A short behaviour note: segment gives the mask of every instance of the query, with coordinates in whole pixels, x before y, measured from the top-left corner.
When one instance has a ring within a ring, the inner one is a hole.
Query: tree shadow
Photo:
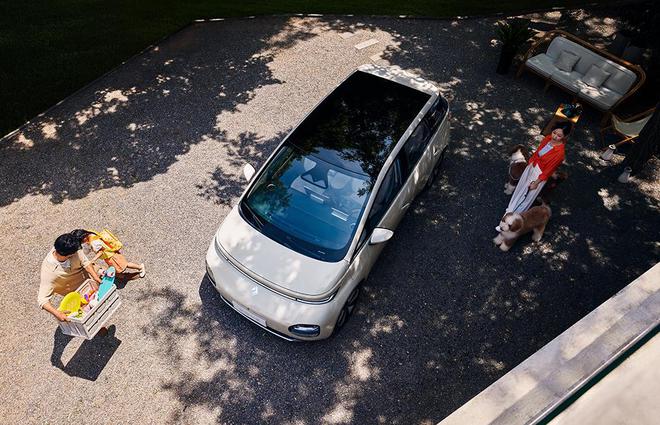
[[[415,202],[366,283],[362,302],[349,326],[332,340],[289,348],[224,307],[221,335],[232,335],[234,367],[238,367],[237,388],[249,387],[248,397],[228,408],[222,397],[233,400],[225,375],[216,375],[199,387],[192,385],[194,373],[189,373],[181,383],[167,387],[188,404],[197,404],[205,412],[222,405],[217,421],[239,421],[251,407],[273,423],[320,422],[325,423],[434,423],[460,406],[652,266],[658,253],[653,223],[657,220],[658,200],[635,187],[615,184],[616,169],[607,167],[598,157],[597,131],[600,114],[587,108],[570,143],[565,168],[571,177],[552,194],[554,215],[541,243],[533,243],[529,237],[522,238],[508,255],[500,252],[491,242],[498,221],[509,198],[501,192],[507,171],[507,146],[521,142],[535,148],[539,135],[559,103],[570,101],[570,96],[559,91],[543,92],[543,82],[528,75],[518,80],[493,73],[500,49],[492,41],[494,20],[418,21],[345,18],[334,30],[370,34],[386,32],[395,39],[376,61],[397,65],[436,82],[451,103],[452,142],[443,167],[443,177]],[[311,375],[303,368],[308,363],[325,371],[320,361],[335,362],[336,370],[316,384],[314,396],[304,393],[290,401],[291,390],[280,396],[274,394]],[[590,20],[582,36],[603,35],[598,23],[609,23],[609,17],[593,17],[588,14],[571,14],[572,19]],[[201,301],[217,307],[220,303],[210,284],[202,283]],[[255,364],[285,365],[286,372],[279,369],[248,373]],[[230,175],[217,175],[218,187],[223,194],[231,186]],[[218,386],[228,391],[218,400],[203,395]],[[280,382],[278,387],[262,387],[264,381]],[[305,408],[309,403],[317,408],[312,412]],[[460,51],[460,55],[441,54]]]
[[[216,118],[222,112],[232,111],[252,98],[257,88],[283,83],[272,76],[269,65],[276,53],[312,36],[309,25],[290,25],[279,19],[261,19],[261,25],[248,25],[240,31],[233,31],[242,24],[235,20],[232,26],[224,23],[195,24],[104,76],[6,138],[0,143],[0,170],[4,183],[0,191],[0,208],[30,195],[46,195],[54,203],[60,203],[67,199],[81,199],[93,191],[114,187],[129,187],[163,173],[194,145],[211,137],[222,137],[222,131],[217,128]],[[231,54],[221,46],[232,45]]]
[[[239,134],[237,139],[228,139],[225,146],[226,162],[219,166],[208,176],[206,180],[196,185],[200,196],[218,205],[232,206],[234,201],[242,194],[246,183],[240,171],[245,164],[250,164],[257,169],[262,166],[266,159],[285,136],[287,132],[278,132],[275,137],[266,139],[253,132],[244,132]]]
[[[357,311],[338,336],[313,344],[289,344],[266,333],[224,305],[207,279],[200,283],[197,300],[175,286],[148,292],[141,299],[154,320],[141,331],[160,346],[158,356],[168,359],[167,371],[157,377],[160,388],[172,394],[178,404],[168,413],[170,422],[271,423],[436,423],[641,274],[657,259],[657,200],[634,185],[620,186],[615,183],[616,169],[603,167],[596,144],[598,114],[587,109],[572,138],[565,167],[570,176],[553,196],[553,218],[540,244],[524,238],[506,255],[492,245],[493,229],[509,199],[501,191],[507,175],[507,146],[521,142],[531,145],[558,104],[571,98],[556,90],[543,94],[543,82],[528,75],[520,79],[494,74],[500,49],[493,41],[495,19],[445,21],[327,17],[323,18],[274,18],[195,25],[131,62],[137,66],[122,67],[73,98],[90,107],[69,111],[63,106],[6,141],[0,172],[9,177],[0,195],[0,206],[10,204],[29,194],[49,195],[53,202],[80,198],[105,187],[127,187],[163,173],[195,144],[211,139],[220,142],[228,155],[197,189],[201,199],[227,206],[241,194],[240,167],[246,162],[261,165],[284,135],[255,130],[244,112],[246,105],[264,106],[265,88],[327,77],[304,72],[316,58],[303,57],[303,43],[312,43],[328,56],[342,43],[344,33],[352,34],[337,57],[357,55],[354,44],[376,36],[388,40],[368,51],[371,62],[399,65],[435,82],[450,101],[452,139],[439,181],[413,204],[370,276]],[[286,117],[286,129],[307,111],[273,107],[257,120],[272,119],[273,113]],[[237,134],[227,133],[227,122],[243,124]],[[272,72],[276,62],[282,73]],[[133,81],[149,81],[140,87]],[[300,100],[282,99],[282,104]]]

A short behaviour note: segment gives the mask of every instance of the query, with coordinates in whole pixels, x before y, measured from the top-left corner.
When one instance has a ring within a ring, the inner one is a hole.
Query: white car
[[[354,308],[363,282],[404,214],[417,194],[434,180],[449,139],[448,103],[432,83],[396,68],[365,65],[356,70],[310,112],[304,119],[281,143],[258,172],[248,164],[243,171],[249,183],[241,198],[224,220],[209,247],[206,258],[208,276],[226,303],[254,323],[287,340],[313,340],[327,338],[344,324]]]

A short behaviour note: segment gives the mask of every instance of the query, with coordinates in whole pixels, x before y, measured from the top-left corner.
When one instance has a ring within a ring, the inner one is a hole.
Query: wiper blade
[[[249,205],[246,201],[244,204],[243,204],[252,216],[254,219],[254,220],[258,225],[259,229],[263,228],[264,224],[264,223],[259,217],[256,213]]]

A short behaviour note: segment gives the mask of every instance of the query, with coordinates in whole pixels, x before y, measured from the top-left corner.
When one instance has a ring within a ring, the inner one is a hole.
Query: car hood
[[[334,292],[339,280],[343,275],[349,264],[344,260],[334,263],[317,260],[298,253],[270,239],[255,229],[241,217],[238,211],[238,206],[235,206],[225,219],[216,236],[216,241],[223,256],[237,268],[250,277],[265,286],[289,296],[313,301],[325,299]]]

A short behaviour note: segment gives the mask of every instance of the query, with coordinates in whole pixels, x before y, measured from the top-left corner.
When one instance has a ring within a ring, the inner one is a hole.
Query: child
[[[89,260],[93,263],[99,258],[103,259],[108,265],[115,267],[117,273],[123,273],[127,268],[139,270],[139,278],[145,277],[146,273],[145,265],[143,263],[139,264],[127,261],[126,257],[118,250],[114,250],[104,242],[102,238],[97,233],[82,229],[77,229],[71,232],[78,240],[84,253],[89,258],[93,252],[95,255]]]

